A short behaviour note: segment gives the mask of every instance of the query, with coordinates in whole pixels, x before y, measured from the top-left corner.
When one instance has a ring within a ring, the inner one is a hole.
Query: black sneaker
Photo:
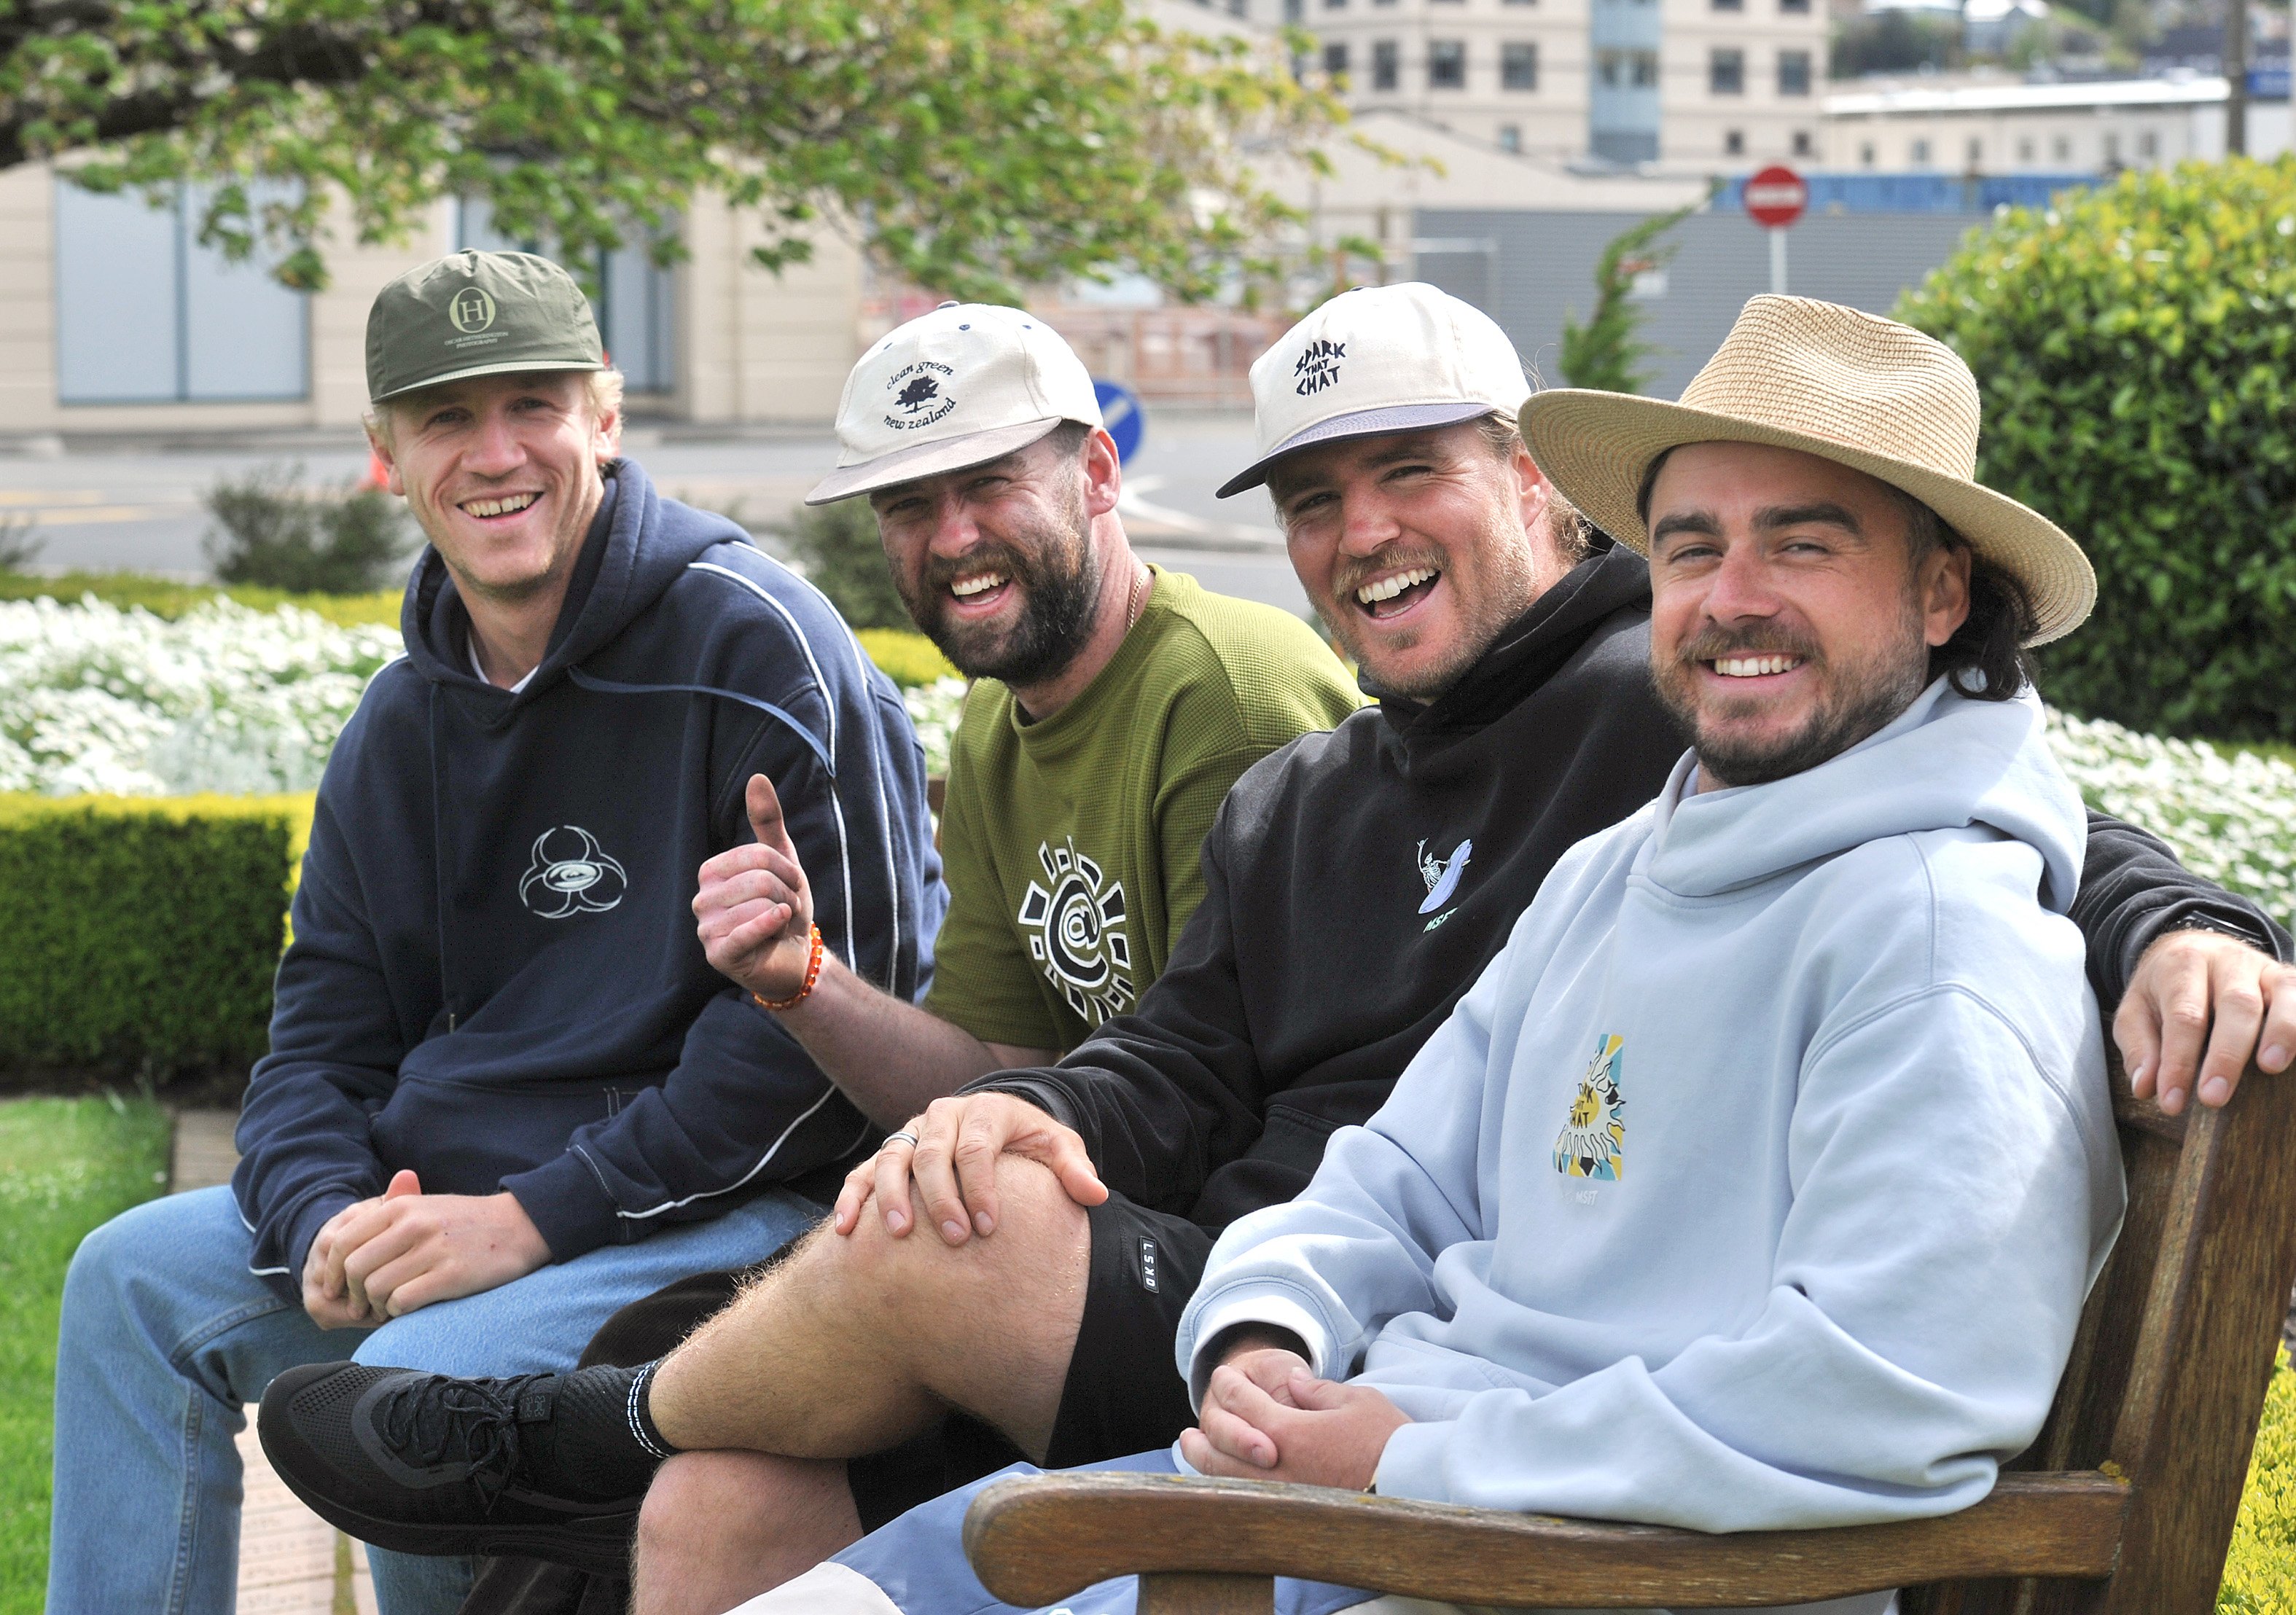
[[[326,1521],[374,1547],[417,1554],[516,1554],[549,1560],[607,1576],[625,1577],[646,1477],[573,1474],[551,1426],[570,1375],[534,1374],[499,1379],[464,1379],[343,1362],[296,1367],[275,1377],[262,1398],[258,1428],[264,1450],[288,1487]]]

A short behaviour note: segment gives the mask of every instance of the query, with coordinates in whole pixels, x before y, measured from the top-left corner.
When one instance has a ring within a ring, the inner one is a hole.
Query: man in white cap
[[[992,1075],[926,1112],[922,1149],[893,1144],[840,1203],[840,1240],[817,1239],[781,1274],[783,1305],[712,1325],[668,1363],[652,1386],[658,1416],[667,1380],[684,1417],[669,1439],[695,1450],[663,1467],[641,1530],[640,1609],[675,1609],[680,1571],[740,1570],[762,1587],[800,1570],[856,1528],[843,1463],[820,1462],[893,1441],[945,1402],[988,1416],[1055,1463],[1081,1463],[1164,1444],[1194,1421],[1184,1382],[1140,1336],[1166,1353],[1217,1231],[1305,1187],[1335,1128],[1365,1120],[1495,955],[1555,861],[1572,845],[1631,814],[1664,786],[1683,740],[1650,688],[1650,574],[1640,554],[1589,532],[1541,477],[1512,424],[1529,387],[1505,335],[1480,313],[1424,285],[1347,293],[1302,322],[1253,367],[1261,453],[1236,487],[1267,479],[1302,581],[1381,700],[1328,735],[1305,738],[1244,775],[1206,842],[1206,899],[1142,1007],[1052,1067]],[[2161,953],[2191,946],[2196,922],[2286,945],[2258,911],[2186,874],[2144,837],[2104,821],[2093,840],[2081,905],[2100,998],[2160,1003]],[[1157,1248],[1110,1278],[1078,1232],[1105,1198],[1157,1219]],[[893,1237],[862,1194],[882,1185],[887,1207],[921,1206],[929,1225],[993,1216],[989,1238]],[[584,1449],[601,1490],[641,1482],[655,1460],[602,1457],[603,1441]],[[2225,935],[2197,945],[2247,956],[2250,984],[2274,962]],[[818,1376],[793,1384],[784,1365],[815,1350],[826,1360]]]

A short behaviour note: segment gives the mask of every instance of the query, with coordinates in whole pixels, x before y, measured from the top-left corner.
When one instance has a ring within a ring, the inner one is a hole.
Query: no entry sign
[[[1803,179],[1789,168],[1774,166],[1760,170],[1747,181],[1742,191],[1746,212],[1755,223],[1766,228],[1781,229],[1792,225],[1802,216],[1808,205],[1808,189]]]

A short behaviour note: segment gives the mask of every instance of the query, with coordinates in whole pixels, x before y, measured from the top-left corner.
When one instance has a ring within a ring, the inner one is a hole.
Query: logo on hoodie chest
[[[1599,1037],[1596,1051],[1579,1080],[1562,1127],[1556,1139],[1553,1158],[1555,1171],[1566,1176],[1603,1181],[1620,1181],[1623,1176],[1624,1102],[1620,1087],[1622,1073],[1623,1039],[1615,1034]]]
[[[1452,900],[1465,873],[1472,854],[1472,840],[1464,839],[1446,859],[1430,856],[1425,840],[1419,842],[1416,855],[1420,871],[1427,887],[1427,894],[1417,912],[1423,915],[1433,914]],[[1450,916],[1447,911],[1429,921],[1423,930],[1431,931]]]
[[[627,877],[622,865],[601,848],[595,837],[579,826],[562,825],[545,831],[533,842],[529,866],[518,888],[522,904],[539,918],[557,920],[585,913],[603,913],[618,906],[626,893]]]

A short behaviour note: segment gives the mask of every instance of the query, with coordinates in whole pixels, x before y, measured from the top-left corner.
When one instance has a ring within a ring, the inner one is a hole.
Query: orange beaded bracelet
[[[794,1008],[806,1000],[816,984],[824,959],[824,941],[817,925],[809,925],[809,951],[808,965],[801,986],[792,996],[778,1001],[767,1001],[753,991],[750,996],[759,1008],[771,1012],[782,1012]]]

